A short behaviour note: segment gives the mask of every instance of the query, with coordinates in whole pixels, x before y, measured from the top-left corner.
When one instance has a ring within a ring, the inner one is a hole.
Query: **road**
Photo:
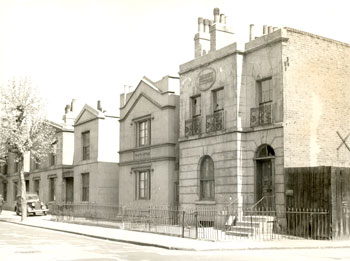
[[[292,260],[302,261],[305,260],[320,260],[324,261],[333,260],[341,261],[346,260],[350,260],[350,249],[343,248],[288,250],[270,250],[224,251],[188,251],[168,250],[151,247],[145,247],[91,238],[83,236],[37,228],[30,227],[3,222],[0,222],[0,260],[29,260],[78,261],[84,260],[91,261],[113,260],[120,261],[128,260],[149,261],[162,261],[189,260],[193,261],[206,260],[233,260],[240,261],[257,260],[264,261],[279,260],[283,259],[283,261]]]

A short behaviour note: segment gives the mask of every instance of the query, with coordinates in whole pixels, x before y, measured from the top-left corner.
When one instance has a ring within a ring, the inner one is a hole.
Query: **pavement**
[[[173,250],[196,251],[210,251],[233,250],[255,250],[278,249],[303,249],[336,248],[350,248],[350,239],[341,241],[323,240],[282,239],[267,241],[248,239],[243,239],[231,241],[212,241],[198,240],[157,234],[144,232],[140,232],[124,230],[117,227],[105,227],[97,226],[93,224],[85,225],[63,222],[58,222],[54,216],[31,216],[22,222],[20,217],[11,211],[3,210],[0,216],[0,222],[7,222],[25,226],[28,226],[81,235],[100,239],[146,246],[156,247]]]

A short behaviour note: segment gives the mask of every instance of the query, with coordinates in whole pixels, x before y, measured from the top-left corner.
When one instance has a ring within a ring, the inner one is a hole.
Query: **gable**
[[[80,117],[76,119],[75,125],[77,125],[88,121],[96,118],[98,117],[91,112],[85,109],[80,115]]]

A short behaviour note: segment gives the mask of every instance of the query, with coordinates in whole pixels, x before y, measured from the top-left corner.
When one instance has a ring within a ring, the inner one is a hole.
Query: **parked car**
[[[46,215],[49,210],[47,206],[47,205],[40,201],[40,200],[37,194],[26,194],[27,208],[27,214],[34,214],[32,215],[41,214]],[[19,194],[16,199],[16,204],[15,209],[14,209],[17,215],[21,215],[21,197]]]

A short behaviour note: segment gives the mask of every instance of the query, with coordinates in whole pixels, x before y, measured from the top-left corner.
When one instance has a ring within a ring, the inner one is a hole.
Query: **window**
[[[3,197],[4,201],[7,201],[7,182],[3,182]]]
[[[39,159],[35,159],[34,162],[34,169],[39,169],[40,167],[40,160]]]
[[[52,166],[56,165],[56,158],[57,158],[55,153],[50,153],[50,166]]]
[[[138,146],[145,146],[150,144],[150,126],[151,124],[149,119],[147,120],[146,120],[138,122],[137,127],[138,125]]]
[[[89,173],[83,173],[82,176],[82,201],[87,201],[85,202],[89,201]]]
[[[25,185],[27,194],[29,191],[29,180],[25,180]]]
[[[49,201],[55,201],[55,184],[56,178],[52,177],[53,178],[49,178]]]
[[[224,89],[221,89],[213,91],[213,102],[214,112],[216,111],[223,110],[224,106]]]
[[[272,79],[270,78],[258,82],[259,94],[259,104],[263,104],[266,103],[271,102],[273,97],[271,96],[273,95],[272,88]]]
[[[136,185],[137,183],[136,190],[136,198],[138,199],[142,199],[149,200],[150,198],[150,171],[148,170],[141,170],[143,171],[138,171],[136,177]]]
[[[200,167],[200,199],[203,200],[213,200],[215,197],[214,192],[215,194],[214,185],[214,165],[213,161],[210,156],[205,156],[202,160]]]
[[[83,160],[87,160],[90,159],[90,132],[88,131],[83,133],[82,134],[83,151]]]
[[[34,192],[39,196],[40,181],[41,180],[38,179],[34,180]]]
[[[192,106],[192,117],[195,117],[200,115],[201,113],[201,96],[195,96],[197,97],[193,97],[191,98]]]
[[[53,151],[54,152],[50,153],[49,158],[50,156],[49,163],[50,161],[50,166],[52,166],[56,165],[57,155],[57,140],[53,145]]]

